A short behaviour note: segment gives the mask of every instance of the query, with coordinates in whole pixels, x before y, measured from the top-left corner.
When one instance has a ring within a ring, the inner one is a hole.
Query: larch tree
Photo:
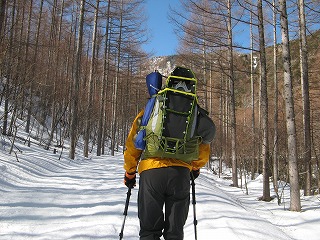
[[[2,38],[3,38],[2,34],[2,30],[4,25],[5,12],[6,6],[6,0],[0,0],[0,43],[2,42]]]
[[[257,67],[257,58],[254,54],[254,43],[253,22],[253,7],[252,0],[251,0],[250,13],[250,49],[251,47],[250,54],[250,75],[251,95],[251,109],[252,107],[251,116],[251,131],[252,145],[253,149],[252,149],[251,172],[251,179],[253,180],[255,176],[256,155],[256,141],[255,134],[256,136],[255,108],[255,92],[254,73]]]
[[[286,0],[279,0],[280,8],[281,35],[282,39],[282,51],[284,74],[284,90],[285,106],[286,118],[288,153],[289,174],[290,188],[290,211],[301,211],[300,193],[299,182],[299,178],[297,162],[297,149],[296,136],[295,113],[294,109],[293,88],[292,80],[291,59],[290,49],[289,42],[288,19],[287,11]]]
[[[112,102],[111,134],[111,155],[114,156],[116,145],[116,135],[117,125],[119,120],[117,115],[118,105],[118,89],[120,82],[120,68],[121,64],[120,63],[122,50],[123,32],[123,28],[124,28],[123,24],[124,4],[123,0],[121,0],[118,7],[119,11],[118,16],[119,26],[117,43],[116,64],[116,75],[113,80]]]
[[[6,80],[5,81],[3,94],[4,96],[4,110],[2,126],[2,134],[5,135],[9,134],[8,129],[9,119],[9,112],[10,102],[12,96],[12,92],[13,88],[11,87],[13,84],[12,72],[13,66],[13,54],[15,33],[16,15],[16,9],[17,5],[16,0],[12,1],[12,6],[9,18],[9,28],[8,39],[9,39],[7,48],[8,48],[6,52],[5,51],[5,56],[6,62],[5,60],[6,67],[4,70],[4,76],[6,76]]]
[[[299,30],[300,36],[299,40],[300,46],[300,61],[301,83],[301,90],[303,106],[303,132],[304,142],[303,149],[305,178],[305,182],[304,195],[309,196],[311,193],[311,173],[312,175],[311,168],[311,138],[310,115],[310,104],[309,93],[308,62],[307,36],[305,13],[305,0],[298,0],[299,20]]]
[[[80,7],[79,24],[78,29],[78,33],[76,51],[75,57],[76,57],[74,73],[73,85],[73,89],[72,94],[73,92],[72,104],[71,108],[72,112],[71,122],[70,137],[70,146],[69,157],[74,160],[75,156],[76,144],[77,140],[79,120],[78,112],[79,96],[80,82],[81,74],[80,67],[81,69],[81,64],[83,37],[84,14],[85,12],[85,0],[81,0]]]
[[[106,117],[106,103],[107,83],[109,74],[108,73],[110,65],[110,38],[109,31],[110,33],[111,5],[111,0],[108,0],[105,16],[106,17],[105,22],[105,40],[103,53],[103,60],[102,81],[102,86],[100,94],[100,105],[99,114],[97,138],[97,156],[99,156],[104,153],[103,152],[103,146],[104,146],[103,142],[106,123],[105,125]]]
[[[232,7],[231,0],[228,0],[227,3],[227,22],[228,40],[227,38],[228,46],[228,58],[229,70],[230,104],[230,113],[231,135],[231,147],[232,169],[232,180],[233,184],[231,184],[235,187],[238,187],[238,165],[237,161],[236,140],[236,119],[235,96],[235,88],[234,90],[235,82],[234,84],[235,78],[234,74],[233,51],[233,38],[232,15]]]
[[[37,69],[37,64],[39,52],[40,31],[41,25],[41,21],[43,13],[43,6],[44,0],[41,0],[39,8],[39,12],[38,14],[36,30],[35,37],[35,48],[33,54],[33,58],[32,60],[34,64],[33,64],[31,68],[30,79],[29,88],[26,93],[28,97],[27,100],[27,117],[25,130],[28,134],[30,129],[32,111],[34,104],[34,96],[35,88],[34,90],[35,83],[34,79],[36,75]],[[29,24],[31,24],[32,18],[31,19],[33,8],[32,10],[32,6],[30,6],[29,20]],[[30,37],[28,36],[28,42],[29,44]],[[30,29],[29,28],[28,34],[29,34]],[[30,4],[32,5],[32,0]],[[26,58],[28,57],[26,53]],[[30,27],[29,25],[28,28]],[[28,50],[28,45],[27,48]]]
[[[83,149],[85,158],[86,157],[88,157],[89,147],[89,143],[90,135],[92,127],[92,122],[91,118],[93,111],[93,95],[94,85],[96,66],[97,59],[96,52],[97,39],[98,17],[100,0],[96,0],[93,28],[91,47],[91,59],[90,68],[88,88],[87,91],[88,91],[87,96],[87,105],[85,114],[86,114],[85,122],[84,137],[84,149]]]
[[[268,105],[267,82],[267,69],[266,56],[265,45],[264,26],[263,9],[262,0],[258,0],[257,4],[258,16],[259,43],[260,55],[260,95],[261,101],[260,99],[261,109],[261,124],[262,134],[261,155],[263,167],[263,193],[262,200],[267,201],[271,200],[270,196],[269,171],[269,163],[268,165],[269,157],[269,145],[268,136],[269,132],[268,119]]]
[[[273,183],[274,189],[277,195],[278,195],[278,178],[279,174],[278,173],[279,169],[278,154],[278,121],[279,117],[278,113],[279,109],[278,84],[278,76],[277,69],[278,71],[277,46],[277,13],[276,2],[277,1],[273,0],[272,7],[273,5],[273,45],[274,43],[273,50],[273,70],[274,92],[274,105],[273,126],[274,130],[273,145]],[[279,200],[279,195],[278,198]]]

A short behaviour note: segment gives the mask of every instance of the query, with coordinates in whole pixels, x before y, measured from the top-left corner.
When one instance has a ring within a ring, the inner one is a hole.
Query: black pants
[[[188,214],[190,199],[190,172],[188,168],[182,167],[168,167],[143,171],[140,176],[139,183],[138,206],[138,214],[140,221],[140,240],[159,240],[162,234],[166,240],[183,240],[183,230]]]

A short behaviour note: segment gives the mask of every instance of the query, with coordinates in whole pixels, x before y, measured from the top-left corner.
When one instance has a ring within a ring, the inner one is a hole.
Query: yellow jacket
[[[199,144],[199,158],[189,163],[184,162],[180,160],[169,158],[156,158],[158,157],[152,158],[144,159],[140,161],[140,157],[142,153],[142,151],[135,148],[134,143],[134,138],[138,131],[141,119],[143,115],[144,111],[141,111],[137,116],[134,121],[126,141],[125,147],[124,158],[124,168],[126,172],[131,173],[136,171],[138,165],[138,172],[139,174],[143,171],[150,169],[166,167],[173,166],[181,166],[189,168],[191,172],[191,170],[199,169],[205,165],[209,159],[210,153],[210,144]]]

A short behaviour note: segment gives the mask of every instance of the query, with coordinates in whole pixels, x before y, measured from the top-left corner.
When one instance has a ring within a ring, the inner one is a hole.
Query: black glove
[[[128,173],[126,172],[124,176],[124,184],[129,188],[134,188],[135,185],[136,187],[136,173]]]
[[[193,180],[191,179],[195,180],[200,174],[200,169],[196,169],[198,170],[192,170],[190,173],[190,179]]]

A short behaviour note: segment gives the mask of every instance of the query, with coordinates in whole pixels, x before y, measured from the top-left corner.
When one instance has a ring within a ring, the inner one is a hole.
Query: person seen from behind
[[[131,128],[126,141],[124,155],[124,167],[125,171],[124,182],[128,188],[133,188],[136,184],[136,173],[138,172],[139,176],[138,207],[138,215],[140,222],[140,230],[139,232],[140,240],[160,240],[161,235],[166,240],[181,240],[185,237],[183,229],[188,215],[190,200],[190,177],[196,179],[200,173],[200,168],[204,166],[208,161],[210,156],[210,144],[206,142],[199,142],[199,151],[198,158],[190,162],[186,162],[175,158],[159,157],[143,157],[143,150],[140,150],[135,147],[135,138],[139,130],[141,119],[144,113],[143,109],[136,117]]]

